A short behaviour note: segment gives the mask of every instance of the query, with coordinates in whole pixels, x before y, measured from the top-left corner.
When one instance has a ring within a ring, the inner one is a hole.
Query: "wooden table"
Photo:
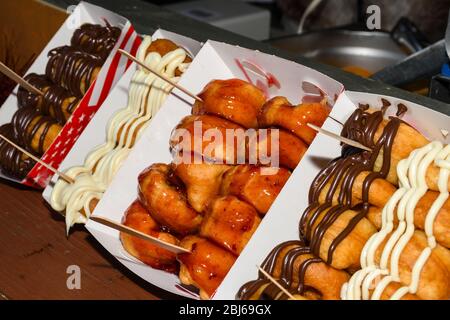
[[[175,296],[149,284],[135,275],[123,266],[114,258],[81,226],[75,227],[67,239],[65,232],[65,224],[62,216],[48,208],[40,193],[32,189],[22,188],[4,181],[0,181],[0,299],[136,299],[175,298]],[[81,273],[81,289],[68,290],[66,283],[68,278],[67,268],[72,265],[80,266]]]

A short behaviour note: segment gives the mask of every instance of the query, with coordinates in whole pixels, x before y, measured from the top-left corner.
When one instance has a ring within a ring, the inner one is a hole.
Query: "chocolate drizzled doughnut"
[[[120,28],[116,27],[112,27],[108,22],[106,26],[102,26],[97,24],[92,24],[86,23],[76,30],[75,31],[71,39],[71,45],[76,48],[82,51],[100,56],[104,60],[106,59],[111,51],[114,47],[121,33]]]
[[[40,75],[33,73],[26,75],[25,80],[33,86],[40,90],[45,94],[42,96],[38,95],[22,87],[19,87],[18,92],[18,104],[19,108],[33,108],[43,115],[48,115],[54,118],[60,124],[65,124],[68,119],[75,109],[80,100],[71,94],[61,86],[53,84],[45,75]]]
[[[14,137],[17,139],[18,143],[28,151],[42,155],[52,143],[62,128],[56,121],[50,117],[41,115],[33,108],[22,108],[17,110],[13,117],[11,122],[14,130]]]
[[[81,98],[86,92],[95,79],[102,66],[103,60],[99,56],[80,51],[75,48],[68,46],[62,46],[52,50],[48,53],[49,59],[46,69],[46,74],[48,78],[71,92],[75,96]]]
[[[30,158],[8,143],[0,138],[0,165],[2,173],[8,176],[19,179],[23,179],[33,167],[35,165],[35,161]],[[0,126],[0,134],[13,141],[15,140],[13,127],[11,123],[8,123]]]
[[[333,254],[337,247],[351,232],[355,227],[367,214],[370,206],[369,201],[369,190],[372,183],[377,179],[385,179],[390,170],[392,149],[395,137],[402,121],[396,117],[391,117],[378,140],[374,141],[375,134],[384,117],[385,112],[388,106],[384,105],[382,109],[371,113],[367,112],[368,106],[360,105],[345,123],[341,134],[342,136],[359,142],[371,148],[372,152],[365,151],[356,153],[344,145],[341,157],[334,160],[316,176],[311,186],[309,194],[309,204],[300,221],[300,235],[310,241],[309,245],[313,254],[319,257],[319,251],[326,232],[341,215],[348,210],[353,210],[357,213],[348,224],[332,242],[328,249],[326,264],[332,264]],[[357,176],[366,171],[370,172],[365,178],[362,185],[362,201],[358,203],[352,203],[352,189]],[[375,160],[382,153],[382,165],[380,171],[374,172]],[[323,204],[319,202],[320,195],[326,185],[330,185]],[[332,200],[337,192],[338,198],[338,204],[334,205]]]
[[[298,294],[302,295],[306,293],[311,294],[319,298],[322,294],[316,289],[305,285],[305,275],[308,268],[311,264],[323,262],[322,260],[311,255],[311,249],[306,246],[304,241],[300,240],[295,240],[282,243],[275,247],[266,258],[260,267],[273,276],[276,271],[277,266],[281,265],[281,272],[278,280],[280,284],[293,294]],[[275,285],[260,272],[257,280],[251,281],[243,285],[237,294],[237,298],[244,300],[249,300],[250,298],[267,299],[287,299],[288,297]],[[306,255],[310,256],[304,260],[297,268],[294,263],[299,257]],[[298,276],[294,278],[294,273]]]
[[[43,102],[43,96],[30,91],[20,85],[18,89],[17,96],[18,104],[19,108],[24,107],[32,107],[36,109],[40,108],[40,106]],[[39,75],[34,73],[30,73],[23,78],[31,85],[43,92],[46,89],[52,85],[52,82],[44,75]]]

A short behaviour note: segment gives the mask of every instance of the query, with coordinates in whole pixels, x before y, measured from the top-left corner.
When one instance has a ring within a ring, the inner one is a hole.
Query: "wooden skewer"
[[[141,62],[132,55],[129,53],[121,49],[118,49],[118,52],[126,56],[126,57],[139,65],[155,75],[161,79],[167,82],[174,87],[180,90],[196,100],[200,101],[198,102],[204,102],[201,98],[194,94],[189,91],[183,87],[174,82],[168,78],[153,70]]]
[[[191,251],[182,247],[171,244],[136,230],[107,218],[98,216],[91,216],[90,219],[94,221],[114,229],[139,238],[150,242],[160,247],[177,254],[184,253],[191,253]]]
[[[314,130],[315,130],[323,134],[333,138],[342,142],[348,145],[371,152],[373,150],[369,148],[360,143],[333,133],[331,132],[314,125],[315,124],[308,123],[307,125]]]
[[[62,172],[59,171],[46,163],[32,154],[15,143],[4,136],[0,134],[0,138],[2,139],[23,153],[35,161],[48,169],[62,178],[67,182],[71,184],[75,183],[74,179],[73,179],[67,175]]]
[[[42,96],[44,95],[44,93],[30,84],[20,76],[4,64],[4,63],[0,62],[0,72],[1,72],[8,77],[29,91]]]
[[[263,269],[259,266],[257,266],[258,270],[268,279],[274,284],[284,293],[291,299],[294,300],[299,300],[299,299],[295,297],[285,288],[275,279]]]

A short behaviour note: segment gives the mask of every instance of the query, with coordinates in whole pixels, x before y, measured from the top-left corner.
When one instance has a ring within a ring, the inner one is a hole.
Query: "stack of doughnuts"
[[[124,248],[132,255],[152,267],[170,272],[178,273],[181,283],[185,285],[192,285],[197,288],[202,299],[210,298],[222,281],[284,186],[316,134],[306,126],[307,121],[322,126],[331,108],[324,103],[307,103],[294,106],[284,98],[278,97],[267,100],[262,91],[254,85],[240,79],[212,80],[199,95],[203,102],[197,101],[192,110],[192,114],[182,119],[173,132],[169,143],[174,160],[171,164],[158,163],[152,164],[138,176],[138,199],[132,203],[126,212],[122,223],[126,225],[170,243],[186,248],[192,252],[176,255],[135,237],[121,233],[121,238]],[[225,138],[231,129],[232,135],[212,147],[213,142],[209,139],[195,141],[198,124],[203,138],[210,130],[218,132]],[[280,167],[271,167],[271,163],[264,163],[259,151],[264,151],[271,156],[279,158]],[[248,139],[240,140],[237,135],[244,132],[249,133]],[[277,135],[277,149],[272,142],[271,135]],[[239,154],[239,149],[244,150],[242,158]],[[252,151],[258,155],[252,160]],[[180,131],[188,135],[179,136]]]
[[[311,186],[309,194],[309,205],[303,214],[300,223],[301,249],[296,250],[292,242],[281,243],[269,256],[264,263],[264,269],[271,274],[291,293],[314,299],[450,299],[450,201],[448,197],[450,188],[450,146],[437,141],[430,142],[418,131],[399,118],[407,111],[405,105],[398,105],[397,117],[385,119],[384,115],[390,104],[384,100],[382,110],[376,111],[365,105],[360,105],[343,126],[342,136],[360,142],[373,151],[363,151],[347,146],[343,147],[342,156],[334,160],[317,175]],[[259,279],[245,284],[236,295],[241,299],[282,299],[287,298],[260,274]]]
[[[75,180],[70,185],[60,178],[56,183],[51,194],[51,204],[52,208],[64,214],[66,218],[67,231],[74,223],[85,223],[121,165],[128,155],[137,140],[161,106],[172,89],[171,85],[157,77],[139,65],[129,85],[129,93],[128,106],[115,113],[108,122],[106,139],[105,143],[99,145],[88,153],[83,165],[69,168],[64,172]],[[148,66],[174,81],[177,82],[192,60],[184,49],[167,39],[158,39],[154,40],[149,36],[145,36],[137,52],[136,58]]]
[[[77,106],[79,102],[95,79],[103,64],[119,37],[122,30],[116,27],[85,24],[76,30],[71,41],[73,45],[56,48],[48,52],[49,60],[44,74],[40,75],[32,73],[25,76],[25,80],[42,92],[42,96],[19,87],[17,96],[18,100],[18,109],[13,116],[11,123],[2,127],[5,132],[12,133],[9,138],[19,145],[38,157],[42,156],[50,146]],[[23,179],[34,165],[33,161],[1,140],[0,145],[0,166],[3,173],[14,178]]]
[[[53,83],[44,75],[40,75],[33,73],[31,73],[24,77],[27,82],[44,93],[44,96],[37,95],[28,91],[22,87],[19,87],[17,98],[18,98],[18,104],[19,108],[32,108],[44,115],[50,116],[56,120],[60,125],[64,125],[77,106],[80,99],[70,94],[71,93],[59,85]]]
[[[62,46],[51,50],[48,54],[49,60],[46,69],[46,75],[52,82],[57,84],[69,91],[77,97],[82,97],[94,81],[101,68],[103,61],[99,56],[81,51],[78,49],[71,46]]]

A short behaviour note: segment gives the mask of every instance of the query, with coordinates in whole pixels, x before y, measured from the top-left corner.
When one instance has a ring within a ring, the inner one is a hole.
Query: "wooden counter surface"
[[[38,191],[11,184],[1,179],[0,184],[0,299],[159,299],[167,299],[176,297],[142,280],[119,263],[81,226],[74,227],[68,239],[65,234],[65,225],[63,217],[49,208]],[[67,283],[68,276],[67,268],[72,265],[79,266],[81,273],[81,289],[68,290]]]

